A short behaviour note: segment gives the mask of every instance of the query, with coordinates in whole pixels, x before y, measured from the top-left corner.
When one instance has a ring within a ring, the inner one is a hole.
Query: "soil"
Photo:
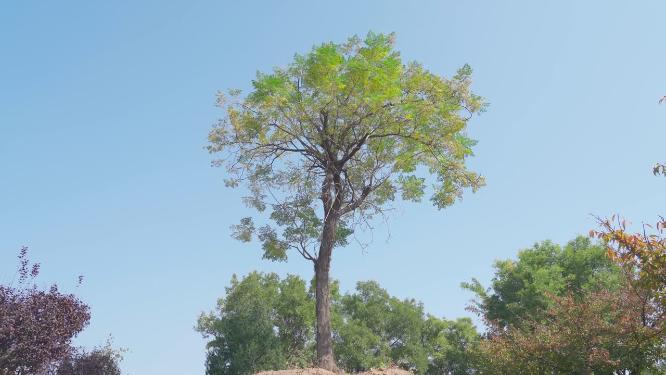
[[[286,370],[268,371],[260,372],[254,375],[341,375],[324,369],[318,368],[303,368],[301,369],[292,369]],[[391,368],[379,369],[372,369],[368,371],[356,374],[354,375],[414,375],[410,372],[396,367],[389,367]]]
[[[368,371],[358,374],[359,375],[414,375],[411,372],[397,367],[389,367],[391,368],[379,369],[372,369]]]
[[[333,372],[324,369],[318,368],[304,368],[300,369],[279,370],[273,371],[265,371],[254,374],[256,375],[340,375]]]

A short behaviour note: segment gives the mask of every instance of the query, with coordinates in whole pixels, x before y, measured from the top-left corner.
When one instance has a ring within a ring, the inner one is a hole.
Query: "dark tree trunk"
[[[316,342],[317,366],[331,371],[339,372],[334,358],[331,326],[331,317],[330,313],[331,309],[329,276],[332,252],[335,240],[335,236],[337,228],[337,218],[331,215],[325,220],[317,261],[315,262],[316,300]]]

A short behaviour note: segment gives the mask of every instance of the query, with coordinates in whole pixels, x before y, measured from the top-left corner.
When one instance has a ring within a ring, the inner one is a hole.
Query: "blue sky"
[[[656,103],[666,92],[666,54],[663,24],[666,1],[317,1],[188,1],[39,2],[35,1],[6,2],[0,6],[0,282],[11,280],[19,247],[28,244],[33,258],[43,264],[42,284],[56,281],[92,306],[92,323],[77,341],[83,345],[101,344],[112,333],[116,344],[129,349],[122,367],[130,374],[203,374],[204,341],[192,328],[199,313],[212,308],[233,273],[242,275],[254,269],[311,276],[311,266],[294,256],[287,265],[261,261],[259,245],[237,243],[229,237],[229,226],[250,212],[240,202],[241,192],[224,188],[224,170],[209,167],[211,158],[204,149],[207,132],[221,114],[214,106],[215,92],[229,88],[247,88],[256,71],[287,64],[295,54],[323,41],[341,41],[353,34],[365,35],[368,30],[397,33],[397,45],[406,60],[417,60],[437,74],[450,75],[465,62],[474,67],[475,91],[492,103],[486,113],[470,122],[469,133],[480,142],[469,165],[486,176],[488,186],[443,212],[425,204],[400,204],[388,224],[377,223],[372,244],[364,250],[353,245],[336,251],[332,271],[347,291],[359,280],[376,279],[394,295],[421,299],[430,313],[451,318],[470,314],[463,309],[471,296],[458,285],[475,276],[486,284],[492,277],[492,262],[548,238],[561,243],[596,226],[591,214],[603,216],[619,213],[637,223],[654,220],[664,210],[666,179],[651,176],[653,162],[665,160],[666,106]],[[73,289],[78,274],[86,275],[84,285]]]

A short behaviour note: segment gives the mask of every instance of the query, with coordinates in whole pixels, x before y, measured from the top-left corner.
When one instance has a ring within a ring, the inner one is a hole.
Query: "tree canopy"
[[[544,241],[536,244],[531,248],[520,251],[516,260],[500,260],[495,262],[495,276],[488,291],[475,278],[469,283],[463,283],[463,287],[474,292],[477,298],[475,308],[489,319],[505,326],[527,317],[538,317],[553,301],[553,296],[563,296],[567,294],[582,295],[586,292],[617,289],[621,284],[622,275],[619,268],[607,257],[605,248],[601,245],[595,244],[588,238],[579,236],[562,247],[550,241]]]
[[[479,368],[483,374],[518,374],[618,374],[635,375],[648,374],[660,369],[664,356],[663,320],[656,313],[655,306],[640,293],[625,285],[620,290],[606,290],[586,293],[580,296],[569,293],[562,297],[553,295],[551,304],[538,318],[527,315],[505,327],[490,325],[489,338],[481,342],[478,348]]]
[[[90,351],[80,349],[66,358],[58,365],[54,375],[121,375],[121,371],[119,367],[119,362],[122,358],[120,351],[113,349],[108,342],[105,347],[97,347]]]
[[[638,272],[633,281],[639,287],[650,292],[652,298],[666,310],[666,238],[663,233],[666,228],[666,219],[660,218],[654,226],[644,224],[641,232],[631,233],[627,228],[627,222],[617,217],[599,221],[601,229],[597,231],[590,231],[592,235],[604,241],[609,257],[618,263],[628,272]]]
[[[71,340],[87,326],[90,318],[89,307],[73,295],[61,293],[56,285],[52,285],[48,290],[39,290],[35,284],[31,284],[40,272],[40,264],[30,264],[27,257],[28,249],[24,246],[19,253],[18,283],[14,285],[0,285],[0,374],[21,374],[40,373],[72,353]]]
[[[314,319],[314,302],[308,294],[305,282],[294,276],[290,276],[281,281],[276,274],[262,274],[255,272],[240,280],[234,276],[224,298],[219,300],[216,313],[203,314],[199,319],[197,329],[203,334],[214,339],[208,343],[207,375],[239,375],[253,373],[260,370],[277,369],[306,365],[312,363],[313,357],[312,351]]]
[[[233,187],[245,181],[251,194],[244,201],[260,211],[269,209],[271,219],[283,230],[281,235],[271,226],[257,229],[267,259],[284,260],[290,247],[308,258],[316,258],[316,246],[322,233],[323,213],[337,198],[342,224],[337,233],[337,244],[344,244],[351,230],[353,212],[361,216],[380,211],[385,203],[398,197],[418,202],[426,192],[426,181],[419,173],[426,171],[437,176],[430,199],[439,209],[448,206],[468,187],[475,189],[483,185],[483,178],[465,168],[464,159],[472,154],[471,148],[476,142],[464,134],[468,118],[484,107],[482,99],[470,92],[471,68],[464,65],[452,79],[445,79],[430,72],[417,63],[404,64],[394,46],[394,35],[370,34],[363,41],[355,37],[343,44],[324,43],[305,55],[297,55],[289,66],[267,74],[260,73],[252,83],[253,91],[242,99],[239,90],[232,90],[230,98],[220,93],[218,102],[227,114],[210,133],[210,151],[224,154],[215,164],[226,166],[229,173],[227,184]],[[244,219],[236,229],[236,238],[248,241],[255,229],[250,219]],[[332,178],[335,174],[335,192],[324,208],[317,206],[328,180]]]

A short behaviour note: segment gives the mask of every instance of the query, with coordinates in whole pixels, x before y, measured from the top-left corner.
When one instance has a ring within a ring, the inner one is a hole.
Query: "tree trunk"
[[[339,372],[334,358],[331,325],[331,319],[330,286],[329,277],[331,258],[337,226],[337,218],[330,216],[325,220],[317,261],[315,262],[316,302],[316,340],[317,366],[330,371]]]

